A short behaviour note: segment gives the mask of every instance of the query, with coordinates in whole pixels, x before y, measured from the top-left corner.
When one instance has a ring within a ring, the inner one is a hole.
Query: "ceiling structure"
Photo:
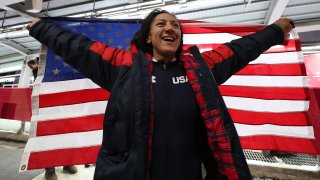
[[[310,51],[320,51],[320,0],[221,0],[0,0],[0,66],[9,62],[23,62],[28,57],[34,56],[39,53],[40,43],[28,35],[28,31],[24,28],[34,17],[43,17],[47,16],[54,17],[60,16],[75,17],[87,17],[127,19],[134,18],[144,18],[153,8],[162,8],[174,13],[180,19],[198,20],[219,23],[245,23],[268,24],[272,23],[281,17],[288,17],[294,19],[296,26],[296,30],[302,40],[304,47],[309,48]],[[30,2],[36,4],[30,7]],[[34,11],[41,10],[38,12]]]

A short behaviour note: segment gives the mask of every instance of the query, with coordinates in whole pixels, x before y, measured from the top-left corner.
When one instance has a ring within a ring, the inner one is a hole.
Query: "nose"
[[[171,24],[167,24],[165,27],[165,30],[168,31],[173,31],[173,26]]]

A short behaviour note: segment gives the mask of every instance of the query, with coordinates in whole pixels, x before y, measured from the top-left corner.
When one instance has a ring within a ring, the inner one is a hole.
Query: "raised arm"
[[[53,49],[56,54],[64,58],[67,63],[72,66],[80,72],[84,74],[94,82],[105,89],[110,90],[114,81],[118,71],[121,66],[132,66],[132,57],[131,53],[123,50],[119,50],[102,43],[93,41],[86,37],[85,36],[69,32],[51,22],[51,20],[45,19],[42,20],[38,19],[34,19],[32,23],[27,27],[29,30],[29,34],[43,44],[47,45],[49,48]]]
[[[250,35],[234,40],[229,43],[222,44],[221,46],[213,50],[204,52],[203,51],[202,55],[209,66],[212,70],[218,84],[222,84],[229,78],[238,71],[245,67],[249,62],[258,58],[261,54],[272,46],[279,44],[283,42],[284,38],[291,30],[294,26],[291,20],[287,18],[283,18],[278,20],[273,24],[268,26],[262,30]]]

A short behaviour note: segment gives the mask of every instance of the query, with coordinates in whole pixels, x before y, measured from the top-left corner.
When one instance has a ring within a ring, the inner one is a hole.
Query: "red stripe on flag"
[[[314,140],[298,138],[287,137],[275,136],[253,136],[251,137],[240,137],[241,144],[244,149],[263,150],[270,150],[283,151],[301,153],[313,154],[316,155],[317,153],[315,149],[315,144]]]
[[[247,35],[255,33],[255,32],[265,28],[266,27],[258,26],[253,26],[247,27],[249,26],[244,27],[234,26],[214,26],[214,23],[211,27],[209,26],[202,26],[199,24],[200,26],[182,26],[182,29],[184,34],[196,34],[215,33],[232,33],[230,34],[240,35],[241,33],[241,36]]]
[[[49,94],[41,94],[39,97],[39,108],[49,107],[65,105],[76,104],[88,102],[109,100],[110,92],[107,91],[101,88],[98,89],[89,89],[74,91],[65,92]]]
[[[100,114],[98,115],[84,116],[82,117],[63,119],[50,120],[46,121],[39,121],[37,124],[37,136],[42,136],[60,134],[78,132],[83,132],[88,131],[99,130],[103,128],[103,124],[104,114]]]
[[[240,110],[232,109],[228,109],[231,116],[233,120],[233,122],[237,123],[253,125],[258,125],[269,124],[285,126],[311,126],[312,124],[310,119],[306,112],[291,112],[283,113],[261,112],[257,112]]]
[[[100,144],[99,146],[95,146],[79,148],[65,149],[54,150],[38,152],[34,152],[30,153],[29,161],[28,166],[28,170],[45,168],[66,165],[88,164],[96,162],[96,158],[98,153],[100,149]]]
[[[275,46],[272,47],[263,53],[277,53],[288,52],[292,52],[301,51],[301,41],[299,40],[288,40],[283,44],[284,45],[279,47]],[[200,50],[208,50],[215,49],[221,45],[222,44],[196,44],[196,45]],[[185,44],[184,43],[183,50],[187,50],[190,46],[194,46],[194,44]]]
[[[263,53],[273,53],[286,52],[299,51],[303,50],[301,48],[301,41],[298,39],[293,39],[295,40],[290,40],[284,41],[283,47],[274,47],[274,46],[269,49],[265,52]]]
[[[230,96],[239,97],[254,98],[272,100],[308,100],[309,98],[308,88],[300,88],[278,87],[263,87],[241,86],[233,86],[221,85],[223,86],[219,86],[219,88],[223,96]]]
[[[297,76],[306,75],[306,69],[304,64],[302,63],[300,64],[254,64],[246,66],[245,68],[235,74],[239,75],[264,75],[283,76]]]

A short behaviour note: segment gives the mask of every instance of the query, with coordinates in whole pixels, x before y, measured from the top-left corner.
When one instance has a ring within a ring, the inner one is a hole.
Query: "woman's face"
[[[180,25],[178,21],[173,15],[166,13],[162,13],[158,15],[157,15],[153,21],[150,26],[150,31],[146,42],[152,44],[153,48],[153,55],[155,59],[169,61],[175,58],[175,54],[180,44],[181,40],[181,36]]]

